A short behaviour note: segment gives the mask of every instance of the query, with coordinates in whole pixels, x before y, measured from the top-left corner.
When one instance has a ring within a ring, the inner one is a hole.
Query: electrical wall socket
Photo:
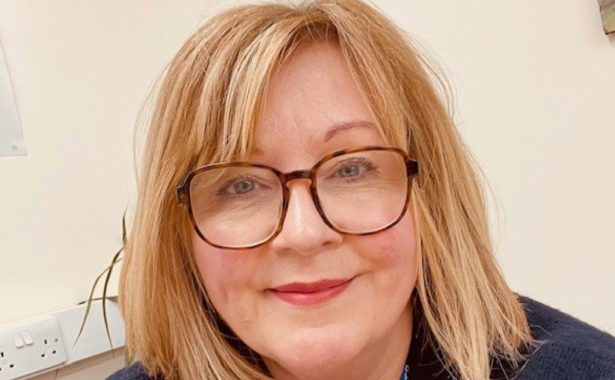
[[[22,379],[51,368],[59,366],[67,360],[63,338],[57,318],[52,316],[48,316],[27,321],[23,321],[15,325],[4,326],[0,333],[0,380]]]
[[[6,325],[0,325],[0,380],[24,379],[63,367],[109,351],[113,348],[123,347],[125,343],[124,325],[117,302],[106,302],[106,313],[109,331],[112,342],[111,347],[106,331],[101,300],[96,300],[90,306],[87,320],[79,336],[82,322],[88,308],[86,304],[73,306],[33,318],[16,322]]]

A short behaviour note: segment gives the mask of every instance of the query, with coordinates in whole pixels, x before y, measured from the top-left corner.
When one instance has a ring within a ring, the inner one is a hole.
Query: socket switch
[[[0,380],[24,379],[30,376],[59,366],[67,360],[63,339],[59,323],[56,317],[47,316],[12,325],[4,326],[0,332]]]

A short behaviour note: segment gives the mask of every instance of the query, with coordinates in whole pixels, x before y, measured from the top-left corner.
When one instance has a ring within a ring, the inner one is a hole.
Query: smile
[[[310,283],[292,283],[274,288],[268,290],[269,292],[283,301],[292,305],[299,306],[313,306],[321,304],[336,297],[346,290],[354,278],[326,280]]]

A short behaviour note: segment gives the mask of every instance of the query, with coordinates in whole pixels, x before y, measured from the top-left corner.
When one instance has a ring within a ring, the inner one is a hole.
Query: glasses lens
[[[281,184],[275,173],[268,169],[254,166],[232,166],[206,170],[198,174],[192,179],[190,187],[192,214],[201,234],[212,244],[232,248],[246,247],[260,243],[270,237],[276,229],[282,211],[283,195]]]
[[[402,155],[394,151],[384,151],[374,150],[346,154],[327,161],[318,169],[316,181],[318,195],[322,209],[330,223],[342,232],[359,234],[373,232],[383,229],[398,220],[405,208],[408,187],[405,160]]]

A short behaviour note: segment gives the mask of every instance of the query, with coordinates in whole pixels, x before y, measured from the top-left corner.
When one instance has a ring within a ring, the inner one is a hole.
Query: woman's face
[[[192,245],[197,264],[211,302],[236,335],[263,357],[268,367],[277,378],[305,375],[314,379],[316,374],[336,376],[338,372],[383,373],[391,358],[406,358],[411,328],[409,300],[417,275],[416,237],[411,207],[395,227],[371,235],[353,236],[339,234],[324,224],[309,193],[309,180],[289,181],[290,201],[282,230],[274,239],[259,247],[245,250],[220,249],[209,245],[193,234]],[[348,147],[386,144],[376,126],[377,121],[346,65],[338,46],[332,43],[314,43],[298,49],[273,77],[262,116],[256,130],[256,152],[252,159],[286,172],[311,168],[322,156]],[[292,294],[298,288],[303,292],[317,290],[315,296]],[[276,290],[291,288],[291,296],[284,297]],[[333,292],[326,287],[341,283]]]

